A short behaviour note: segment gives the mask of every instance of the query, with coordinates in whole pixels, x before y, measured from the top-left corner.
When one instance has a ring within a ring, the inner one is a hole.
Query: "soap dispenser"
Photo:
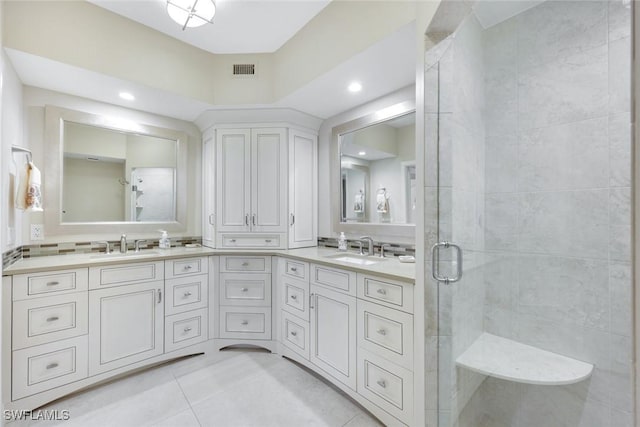
[[[338,250],[341,251],[347,251],[347,240],[345,235],[342,231],[338,240]]]
[[[169,249],[171,245],[170,240],[168,236],[167,231],[163,230],[159,230],[162,234],[161,233],[161,238],[159,240],[159,248],[162,249]]]

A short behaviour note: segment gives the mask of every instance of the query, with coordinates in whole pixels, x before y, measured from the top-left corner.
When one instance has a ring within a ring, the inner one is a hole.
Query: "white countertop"
[[[95,253],[43,256],[22,259],[3,270],[3,275],[12,275],[28,273],[105,265],[180,258],[195,256],[224,255],[278,255],[326,265],[338,267],[366,273],[370,273],[393,279],[415,282],[415,264],[407,263],[402,263],[395,257],[388,257],[375,264],[366,266],[340,261],[326,257],[340,253],[331,248],[317,247],[287,250],[254,250],[244,249],[240,250],[218,249],[213,249],[206,247],[188,248],[182,247],[168,249],[155,249],[142,250],[138,255],[131,252],[124,256],[118,252],[108,255],[101,253]],[[339,252],[346,255],[357,255],[352,252]],[[367,257],[372,260],[379,260],[375,257]]]

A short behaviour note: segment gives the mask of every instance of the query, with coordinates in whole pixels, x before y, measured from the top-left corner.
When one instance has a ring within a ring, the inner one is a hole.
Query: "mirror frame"
[[[45,143],[44,152],[45,156],[44,193],[44,216],[45,228],[48,235],[91,234],[151,233],[161,229],[173,232],[184,232],[187,228],[187,158],[188,136],[185,132],[138,123],[132,120],[83,112],[47,105],[45,109]],[[64,121],[73,122],[118,131],[148,136],[153,136],[176,141],[176,221],[162,222],[109,221],[99,222],[62,222],[61,214],[63,179],[64,143]]]
[[[331,175],[330,188],[336,188],[341,189],[341,161],[340,148],[342,135],[380,123],[388,120],[415,112],[415,100],[408,100],[390,106],[334,127],[332,133],[330,156]],[[341,222],[341,191],[332,191],[331,196],[331,213],[333,233],[341,232],[403,237],[403,241],[409,238],[415,239],[415,224],[365,223],[349,223]]]

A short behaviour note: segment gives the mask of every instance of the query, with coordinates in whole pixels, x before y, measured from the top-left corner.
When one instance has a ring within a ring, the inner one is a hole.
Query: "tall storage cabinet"
[[[203,214],[203,244],[210,247],[227,248],[294,248],[316,246],[317,237],[317,135],[285,127],[230,128],[221,127],[208,129],[203,136],[203,175],[204,179]]]

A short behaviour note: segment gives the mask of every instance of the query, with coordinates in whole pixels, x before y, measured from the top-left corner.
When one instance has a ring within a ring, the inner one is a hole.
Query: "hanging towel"
[[[38,212],[43,211],[42,204],[41,181],[41,174],[38,168],[30,161],[27,166],[28,174],[26,197],[25,203],[27,211]]]
[[[355,213],[363,213],[364,211],[364,194],[361,192],[355,194],[354,207],[353,209]]]
[[[380,213],[388,213],[389,209],[389,205],[388,198],[386,192],[378,192],[376,196],[376,200],[377,212]]]
[[[27,193],[29,174],[30,169],[29,164],[25,164],[24,168],[20,171],[18,179],[18,184],[15,201],[15,209],[25,210],[27,207],[26,199],[27,201]]]

